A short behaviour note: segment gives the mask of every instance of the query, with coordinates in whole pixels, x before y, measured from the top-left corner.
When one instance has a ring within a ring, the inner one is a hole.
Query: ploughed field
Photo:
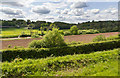
[[[88,43],[92,41],[92,39],[99,35],[105,35],[103,36],[108,37],[113,35],[117,35],[119,33],[117,32],[111,32],[109,33],[105,33],[93,34],[79,35],[74,35],[64,36],[65,41],[68,42],[76,41],[77,42],[81,42]],[[26,39],[12,40],[4,40],[2,41],[2,45],[0,45],[1,48],[2,46],[2,49],[7,49],[10,44],[11,48],[14,48],[16,46],[24,47],[24,48],[28,47],[28,45],[31,41],[35,40],[39,40],[43,38],[32,38],[30,39]]]

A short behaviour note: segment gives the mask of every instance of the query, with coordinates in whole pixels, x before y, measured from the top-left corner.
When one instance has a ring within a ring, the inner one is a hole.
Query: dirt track
[[[86,42],[91,42],[93,38],[97,36],[97,35],[101,35],[101,34],[106,36],[104,37],[108,37],[112,35],[116,35],[119,33],[117,32],[112,32],[110,33],[104,33],[94,34],[80,35],[75,35],[65,36],[64,38],[66,42],[78,41],[88,43]],[[12,49],[14,46],[21,46],[26,48],[31,41],[34,40],[39,40],[43,38],[35,38],[33,39],[24,39],[16,40],[2,41],[2,45],[0,45],[1,48],[3,49],[7,49],[9,44],[10,46],[11,44]]]

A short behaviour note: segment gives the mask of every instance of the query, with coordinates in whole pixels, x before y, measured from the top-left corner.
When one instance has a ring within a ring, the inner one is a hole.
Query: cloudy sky
[[[96,21],[101,20],[117,20],[118,18],[118,1],[120,0],[0,0],[1,1],[0,6],[0,19],[3,19],[8,20],[13,18],[20,19],[25,19],[25,20],[29,19],[35,21],[37,20],[53,22],[55,21],[59,21],[73,23],[79,23],[87,21],[96,20]]]

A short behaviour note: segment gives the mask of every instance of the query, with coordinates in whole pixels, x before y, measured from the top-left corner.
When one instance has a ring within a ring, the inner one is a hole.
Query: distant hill
[[[96,29],[100,31],[101,32],[111,32],[120,31],[120,27],[119,24],[120,26],[120,21],[94,21],[94,19],[91,23],[90,21],[76,24],[67,23],[63,22],[56,22],[52,23],[54,24],[60,29],[70,29],[71,26],[75,25],[80,29]],[[20,19],[22,20],[18,19],[20,20],[14,19],[10,20],[0,20],[1,23],[2,21],[2,27],[7,27],[5,26],[10,27],[25,27],[30,25],[28,24],[32,24],[35,26],[33,28],[37,29],[41,27],[41,24],[45,23],[47,24],[43,27],[45,28],[49,27],[52,22],[40,21],[33,21],[27,20],[27,21]]]

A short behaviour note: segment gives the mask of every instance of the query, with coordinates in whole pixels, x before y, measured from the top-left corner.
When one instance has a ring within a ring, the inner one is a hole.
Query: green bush
[[[78,34],[80,35],[81,34],[92,34],[99,33],[99,31],[97,30],[90,29],[88,30],[78,30]]]
[[[70,31],[65,31],[64,34],[65,35],[63,36],[72,35]]]
[[[41,36],[37,35],[34,34],[30,36],[33,38],[39,38]]]
[[[66,46],[60,47],[46,48],[42,48],[38,49],[38,48],[33,49],[35,48],[21,49],[11,49],[3,50],[2,53],[2,61],[10,61],[14,59],[18,56],[23,59],[29,58],[33,58],[35,59],[39,58],[43,58],[51,56],[51,55],[56,56],[62,56],[66,55],[79,54],[90,53],[94,51],[100,51],[112,49],[116,48],[120,48],[120,40],[111,40],[110,41],[94,42],[92,43],[73,45]]]
[[[118,35],[114,35],[114,36],[107,37],[106,40],[111,40],[120,39]]]
[[[105,41],[106,39],[104,35],[100,35],[96,36],[93,40],[93,42]]]
[[[74,35],[77,35],[78,34],[78,30],[77,26],[73,25],[75,26],[73,26],[70,28],[70,32]]]
[[[64,35],[64,34],[63,30],[59,30],[59,33],[63,35]]]
[[[58,29],[54,28],[53,27],[52,31],[50,31],[44,36],[42,40],[38,41],[34,41],[29,44],[29,47],[32,48],[39,48],[43,47],[44,48],[57,47],[66,46],[66,42],[65,44],[63,36],[58,32]]]
[[[44,48],[45,47],[45,43],[43,39],[39,40],[34,40],[30,43],[28,47],[31,48]]]

